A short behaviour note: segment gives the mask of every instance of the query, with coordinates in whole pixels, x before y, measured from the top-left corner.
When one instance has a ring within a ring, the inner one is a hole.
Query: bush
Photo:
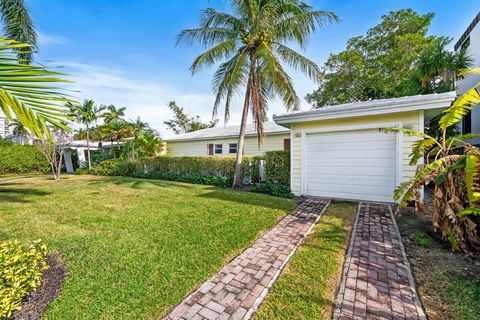
[[[113,175],[115,167],[116,167],[117,163],[120,160],[114,159],[109,159],[101,162],[97,165],[93,166],[90,172],[92,174],[96,175],[109,176]]]
[[[21,303],[23,298],[35,290],[41,283],[42,272],[48,268],[46,262],[46,246],[39,241],[34,242],[32,245],[28,246],[21,245],[18,241],[7,241],[0,244],[0,319],[10,318],[14,311],[21,309]]]
[[[253,192],[267,194],[280,197],[285,197],[289,198],[293,196],[293,195],[288,185],[269,183],[271,182],[262,182],[264,183],[259,183],[254,186],[251,190]]]
[[[265,153],[265,176],[266,182],[288,186],[290,185],[290,151],[270,151]]]
[[[43,155],[38,149],[37,147],[29,145],[22,145],[4,144],[0,146],[0,174],[22,174],[36,172],[48,173],[51,169],[49,164]]]

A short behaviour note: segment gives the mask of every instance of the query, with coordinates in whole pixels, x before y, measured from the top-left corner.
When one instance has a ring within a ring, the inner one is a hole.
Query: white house
[[[235,156],[238,150],[237,146],[240,126],[229,126],[225,127],[221,127],[205,129],[179,135],[165,140],[167,144],[168,153],[173,156]],[[271,122],[266,122],[264,125],[265,138],[262,144],[258,145],[258,137],[254,124],[247,125],[245,138],[244,155],[260,155],[267,151],[286,150],[290,150],[290,136],[289,129]]]
[[[393,193],[396,186],[415,175],[416,167],[409,164],[412,145],[418,138],[406,136],[396,133],[385,134],[380,128],[391,127],[400,127],[414,129],[423,132],[425,123],[451,104],[457,95],[454,91],[448,93],[424,95],[359,102],[324,107],[310,111],[298,112],[274,117],[275,123],[290,128],[291,146],[291,190],[296,195],[341,198],[387,202],[393,202]]]
[[[480,12],[479,12],[456,43],[454,48],[457,52],[461,48],[467,48],[469,54],[473,60],[473,67],[480,68]],[[480,133],[480,107],[473,108],[472,112],[463,119],[462,126],[462,133]],[[457,82],[457,92],[460,96],[462,94],[480,82],[480,75],[470,75],[462,79]],[[475,144],[480,144],[480,138],[477,138],[472,141]]]

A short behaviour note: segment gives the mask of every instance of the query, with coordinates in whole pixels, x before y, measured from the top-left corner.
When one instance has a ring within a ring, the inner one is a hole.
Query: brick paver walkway
[[[423,309],[419,301],[414,285],[413,279],[408,261],[406,257],[396,223],[393,216],[391,206],[384,204],[360,203],[358,215],[345,262],[344,277],[337,297],[336,308],[333,319],[426,319]]]
[[[300,205],[289,215],[284,218],[271,230],[233,260],[211,279],[205,283],[170,313],[165,319],[223,319],[249,319],[263,300],[268,291],[288,261],[300,244],[305,236],[313,227],[329,204],[329,200],[307,200]]]

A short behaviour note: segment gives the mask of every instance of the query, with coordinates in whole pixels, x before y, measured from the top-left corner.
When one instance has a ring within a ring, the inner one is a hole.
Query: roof
[[[479,23],[480,19],[480,12],[479,12],[472,21],[459,39],[456,43],[454,47],[454,50],[457,51],[462,45],[471,32],[476,26]]]
[[[274,115],[275,122],[279,124],[288,124],[294,122],[310,121],[350,117],[372,115],[399,112],[445,108],[449,106],[456,96],[456,92],[446,92],[448,93],[421,95],[411,96],[396,98],[372,100],[366,101],[349,103],[323,107],[307,111],[295,112],[278,116]]]
[[[235,126],[230,126],[211,128],[205,129],[183,134],[181,134],[169,139],[166,139],[167,142],[179,141],[202,140],[218,138],[238,137],[240,129],[239,125]],[[282,126],[278,125],[274,122],[265,122],[264,125],[264,130],[265,134],[269,135],[276,134],[284,134],[289,133],[289,129]],[[254,124],[248,124],[246,130],[245,136],[257,136],[256,128]]]

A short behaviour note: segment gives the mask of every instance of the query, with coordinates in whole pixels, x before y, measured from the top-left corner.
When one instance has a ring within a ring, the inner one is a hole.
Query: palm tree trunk
[[[87,149],[88,163],[88,167],[90,171],[91,169],[91,160],[90,153],[89,136],[89,127],[87,124],[86,128],[87,130],[86,134],[87,142]]]

